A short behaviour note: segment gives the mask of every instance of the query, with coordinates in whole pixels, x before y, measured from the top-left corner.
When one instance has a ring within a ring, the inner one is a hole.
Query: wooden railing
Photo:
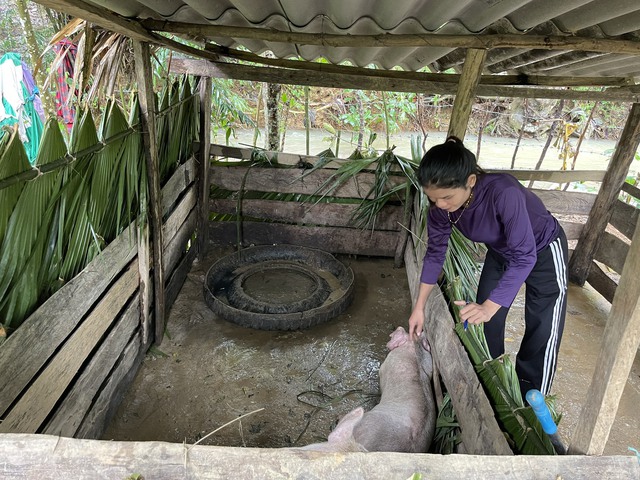
[[[99,438],[135,375],[153,336],[153,315],[141,324],[140,303],[140,267],[150,263],[138,257],[138,228],[133,223],[80,273],[51,297],[23,323],[0,348],[0,370],[2,374],[0,385],[0,433],[41,433],[80,438]],[[188,248],[196,223],[196,190],[194,158],[180,166],[162,190],[162,209],[165,220],[163,227],[167,310],[175,299],[185,279],[196,253],[196,248]]]

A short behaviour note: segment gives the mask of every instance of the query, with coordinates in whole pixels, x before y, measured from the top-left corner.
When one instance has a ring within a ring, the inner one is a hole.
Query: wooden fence
[[[286,243],[320,248],[334,253],[355,254],[401,258],[410,222],[401,205],[387,205],[380,214],[373,229],[359,229],[350,221],[358,204],[322,203],[317,204],[252,198],[242,200],[242,244]],[[210,169],[210,179],[213,186],[236,192],[241,190],[268,193],[287,193],[311,195],[334,173],[336,167],[331,165],[307,175],[305,170],[294,167],[299,163],[318,162],[318,157],[291,154],[266,152],[274,157],[282,168],[237,166],[230,162],[228,166],[217,165]],[[640,211],[627,203],[618,200],[611,215],[610,224],[627,239],[606,231],[596,254],[588,279],[589,283],[611,303],[616,287],[615,275],[608,275],[607,269],[620,275]],[[558,216],[569,240],[577,240],[596,198],[596,194],[555,190],[532,189],[541,199],[550,212]],[[534,181],[560,184],[575,181],[599,182],[603,179],[605,171],[556,171],[500,170],[511,174],[522,181]],[[362,172],[334,192],[331,197],[359,199],[364,197],[374,179],[374,173]],[[211,222],[209,227],[210,241],[214,244],[236,244],[238,240],[238,226],[235,220]],[[248,161],[252,156],[252,149],[211,145],[212,156]],[[238,207],[237,195],[232,199],[210,199],[209,209],[211,213],[235,215]],[[624,191],[640,199],[640,189],[625,184]],[[404,182],[407,178],[400,174],[395,182]]]
[[[99,438],[133,379],[153,338],[152,315],[141,322],[141,278],[148,278],[149,259],[138,255],[139,250],[150,254],[150,247],[139,248],[139,241],[149,236],[141,234],[133,223],[79,274],[44,303],[0,348],[0,368],[3,380],[0,384],[0,433],[42,433],[81,438]],[[174,302],[195,257],[196,248],[190,248],[197,221],[197,190],[195,161],[193,157],[179,167],[162,189],[162,201],[166,290],[167,309]],[[145,276],[140,269],[147,269]]]

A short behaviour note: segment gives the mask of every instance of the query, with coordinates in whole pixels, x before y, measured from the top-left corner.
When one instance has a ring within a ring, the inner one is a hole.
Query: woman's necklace
[[[462,211],[458,217],[454,221],[452,218],[449,211],[447,211],[448,218],[450,222],[452,225],[456,225],[462,217],[466,210],[468,208],[472,201],[474,196],[474,192],[472,187],[471,192],[469,198],[467,199],[463,205],[463,207]]]

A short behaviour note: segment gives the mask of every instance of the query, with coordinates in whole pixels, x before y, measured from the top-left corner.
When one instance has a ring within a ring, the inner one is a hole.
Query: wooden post
[[[137,232],[137,241],[140,301],[140,324],[142,332],[142,343],[146,349],[150,345],[151,339],[151,329],[150,306],[152,297],[150,273],[150,240],[148,224],[141,224]]]
[[[482,72],[487,53],[487,50],[472,49],[468,49],[462,73],[459,82],[449,125],[448,135],[454,135],[461,139],[464,139],[475,96],[476,89],[481,77]]]
[[[153,87],[149,45],[145,42],[133,40],[136,76],[138,85],[141,110],[142,135],[146,162],[149,187],[149,213],[153,244],[154,296],[155,333],[154,342],[157,346],[162,342],[165,325],[165,304],[162,225],[161,196],[159,173],[159,163],[156,133],[156,105]]]
[[[198,232],[198,255],[201,260],[206,256],[209,239],[209,208],[210,186],[209,176],[210,166],[210,147],[211,117],[212,85],[212,81],[210,77],[200,77],[199,91],[200,99],[200,150],[198,155],[199,169],[198,167],[199,184],[199,217],[197,230]]]
[[[640,222],[638,222],[622,273],[619,285],[616,290],[610,314],[605,327],[602,343],[595,370],[578,423],[574,432],[569,450],[570,454],[602,455],[612,425],[615,419],[618,406],[621,397],[637,352],[640,340],[640,283],[637,278],[640,267]]]
[[[612,213],[613,208],[630,167],[632,161],[640,143],[640,103],[634,103],[632,107],[610,163],[591,211],[569,263],[569,279],[579,285],[584,285],[589,273],[590,266]]]

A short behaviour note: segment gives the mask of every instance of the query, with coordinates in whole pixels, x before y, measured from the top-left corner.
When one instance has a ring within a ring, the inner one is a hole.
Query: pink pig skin
[[[431,382],[433,370],[432,358],[426,341],[423,335],[418,343],[411,342],[407,333],[401,326],[390,335],[391,339],[386,346],[391,350],[380,368],[380,380],[381,400],[371,411],[366,412],[360,407],[350,412],[343,417],[328,438],[327,442],[308,445],[302,449],[334,452],[367,451],[412,452],[426,452],[431,442],[435,427],[436,411]]]

